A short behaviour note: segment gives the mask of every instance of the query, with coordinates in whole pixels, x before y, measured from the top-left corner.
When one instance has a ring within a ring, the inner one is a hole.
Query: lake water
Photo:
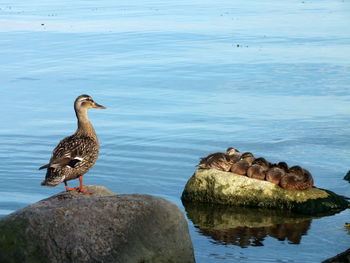
[[[342,179],[350,167],[350,1],[314,1],[244,0],[158,1],[144,0],[131,3],[127,1],[29,1],[0,1],[0,90],[1,94],[0,127],[0,214],[5,215],[30,204],[64,190],[63,185],[52,188],[39,186],[45,172],[36,170],[48,161],[52,150],[59,140],[75,131],[76,123],[73,107],[74,97],[86,93],[108,109],[90,111],[89,116],[94,125],[101,144],[100,156],[95,166],[85,177],[85,183],[102,185],[117,193],[144,193],[163,197],[177,204],[187,217],[197,262],[318,262],[350,248],[350,233],[342,226],[350,220],[349,210],[330,216],[314,218],[301,218],[276,211],[210,207],[183,207],[180,198],[185,183],[193,173],[199,158],[213,152],[223,151],[230,146],[262,156],[272,161],[285,161],[291,165],[298,164],[308,169],[314,176],[316,186],[329,189],[339,194],[350,196],[350,184]],[[71,181],[71,187],[79,182]]]

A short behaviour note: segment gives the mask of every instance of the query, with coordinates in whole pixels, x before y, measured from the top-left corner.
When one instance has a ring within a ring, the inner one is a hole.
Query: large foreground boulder
[[[230,205],[235,205],[251,207],[258,207],[283,209],[298,213],[312,215],[323,213],[328,213],[336,211],[340,211],[349,208],[349,204],[344,197],[337,195],[331,191],[314,188],[301,191],[286,190],[276,185],[266,181],[249,178],[245,176],[238,175],[228,172],[219,171],[214,169],[198,169],[189,180],[186,185],[182,195],[183,202],[200,202]]]
[[[177,206],[164,199],[145,195],[116,195],[102,187],[88,185],[87,190],[94,192],[91,196],[75,192],[64,192],[36,203],[0,219],[0,262],[118,262],[122,263],[171,262],[194,262],[193,250],[187,224],[181,211]]]

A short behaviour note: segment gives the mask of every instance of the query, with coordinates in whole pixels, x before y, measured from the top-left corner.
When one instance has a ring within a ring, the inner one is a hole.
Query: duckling
[[[273,164],[266,174],[266,180],[274,184],[279,185],[281,178],[287,173],[288,169],[288,165],[284,162],[280,162],[277,164]]]
[[[282,188],[290,190],[304,190],[313,187],[314,182],[311,173],[305,169],[304,169],[299,166],[294,166],[290,168],[289,168],[288,172],[281,178],[280,185]]]
[[[308,187],[309,188],[315,187],[314,186],[314,180],[312,175],[307,169],[303,168],[302,167],[304,177],[305,179],[304,181]]]
[[[252,164],[247,171],[247,176],[251,178],[262,180],[265,180],[266,173],[269,168],[270,164],[265,158],[261,157],[256,159],[255,159]]]
[[[246,152],[241,155],[241,160],[243,159],[247,161],[248,163],[252,164],[252,163],[255,159],[254,155],[250,152]]]
[[[229,148],[228,147],[226,151],[227,155],[228,155],[233,158],[237,161],[240,159],[242,154],[239,152],[240,151],[234,148],[230,147]]]
[[[287,172],[289,168],[288,169],[288,164],[287,163],[282,161],[283,162],[278,162],[277,167],[280,167],[278,168],[285,170],[283,171]]]
[[[98,157],[99,147],[99,143],[94,129],[88,118],[87,111],[89,108],[105,109],[105,107],[97,103],[88,95],[79,95],[74,102],[74,108],[78,122],[78,126],[76,132],[72,135],[61,140],[53,151],[52,156],[49,163],[40,167],[39,170],[47,168],[46,176],[40,185],[51,186],[55,186],[63,182],[67,191],[76,190],[83,193],[90,194],[83,186],[83,176],[95,163]],[[79,187],[73,188],[68,187],[67,181],[72,180],[78,178],[80,183]]]
[[[242,154],[240,160],[234,164],[232,166],[230,170],[233,173],[241,175],[246,175],[247,173],[247,171],[252,164],[254,160],[254,156],[253,154],[249,152],[246,152]]]
[[[240,155],[238,150],[230,147],[226,151],[226,153],[218,152],[208,155],[207,157],[201,158],[200,162],[197,166],[200,168],[205,169],[209,169],[211,168],[223,171],[229,171],[231,167],[234,163],[238,161]]]

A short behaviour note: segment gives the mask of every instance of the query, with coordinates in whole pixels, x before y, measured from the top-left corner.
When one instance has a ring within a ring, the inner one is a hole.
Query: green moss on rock
[[[227,172],[224,172],[212,169],[198,169],[195,173],[188,181],[183,192],[182,197],[182,201],[191,201],[212,203],[230,205],[238,205],[252,207],[277,208],[289,210],[295,212],[309,215],[345,209],[349,207],[349,203],[342,197],[330,191],[316,188],[312,188],[302,191],[285,190],[278,186],[269,182],[246,177]]]
[[[44,258],[47,258],[43,251],[38,243],[39,241],[36,237],[35,232],[32,228],[28,227],[29,222],[26,218],[16,217],[16,220],[8,222],[0,221],[0,262],[7,262],[11,263],[20,262],[49,262],[44,260]],[[26,246],[25,250],[23,249],[21,250],[17,248]],[[23,233],[19,236],[18,233]]]

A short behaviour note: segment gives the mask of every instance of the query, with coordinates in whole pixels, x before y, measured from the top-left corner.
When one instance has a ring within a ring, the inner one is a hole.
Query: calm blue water
[[[180,198],[184,185],[194,171],[199,158],[231,146],[263,156],[272,161],[284,160],[290,164],[299,164],[312,171],[316,185],[350,197],[350,184],[341,179],[350,168],[350,5],[349,1],[281,1],[277,0],[261,1],[240,0],[162,1],[141,0],[131,4],[127,1],[30,1],[18,0],[15,4],[9,1],[0,1],[0,88],[1,92],[0,129],[0,214],[4,215],[63,190],[63,186],[49,188],[39,186],[45,173],[36,169],[46,163],[59,140],[75,131],[76,122],[72,104],[76,96],[87,93],[108,110],[90,110],[89,115],[99,136],[102,149],[97,164],[85,177],[85,183],[102,185],[117,193],[145,193],[163,197],[179,205],[186,214]],[[276,238],[271,228],[249,228],[243,220],[237,229],[228,223],[230,230],[218,232],[206,229],[188,212],[188,220],[197,262],[319,262],[350,247],[350,234],[343,227],[350,219],[350,210],[332,216],[310,219],[302,224],[292,226],[292,233],[299,232],[298,237]],[[238,245],[230,239],[244,237],[257,241],[251,245]],[[272,224],[281,231],[291,226],[286,218],[278,217],[281,224]],[[257,213],[253,211],[219,211],[228,217],[241,214]]]

